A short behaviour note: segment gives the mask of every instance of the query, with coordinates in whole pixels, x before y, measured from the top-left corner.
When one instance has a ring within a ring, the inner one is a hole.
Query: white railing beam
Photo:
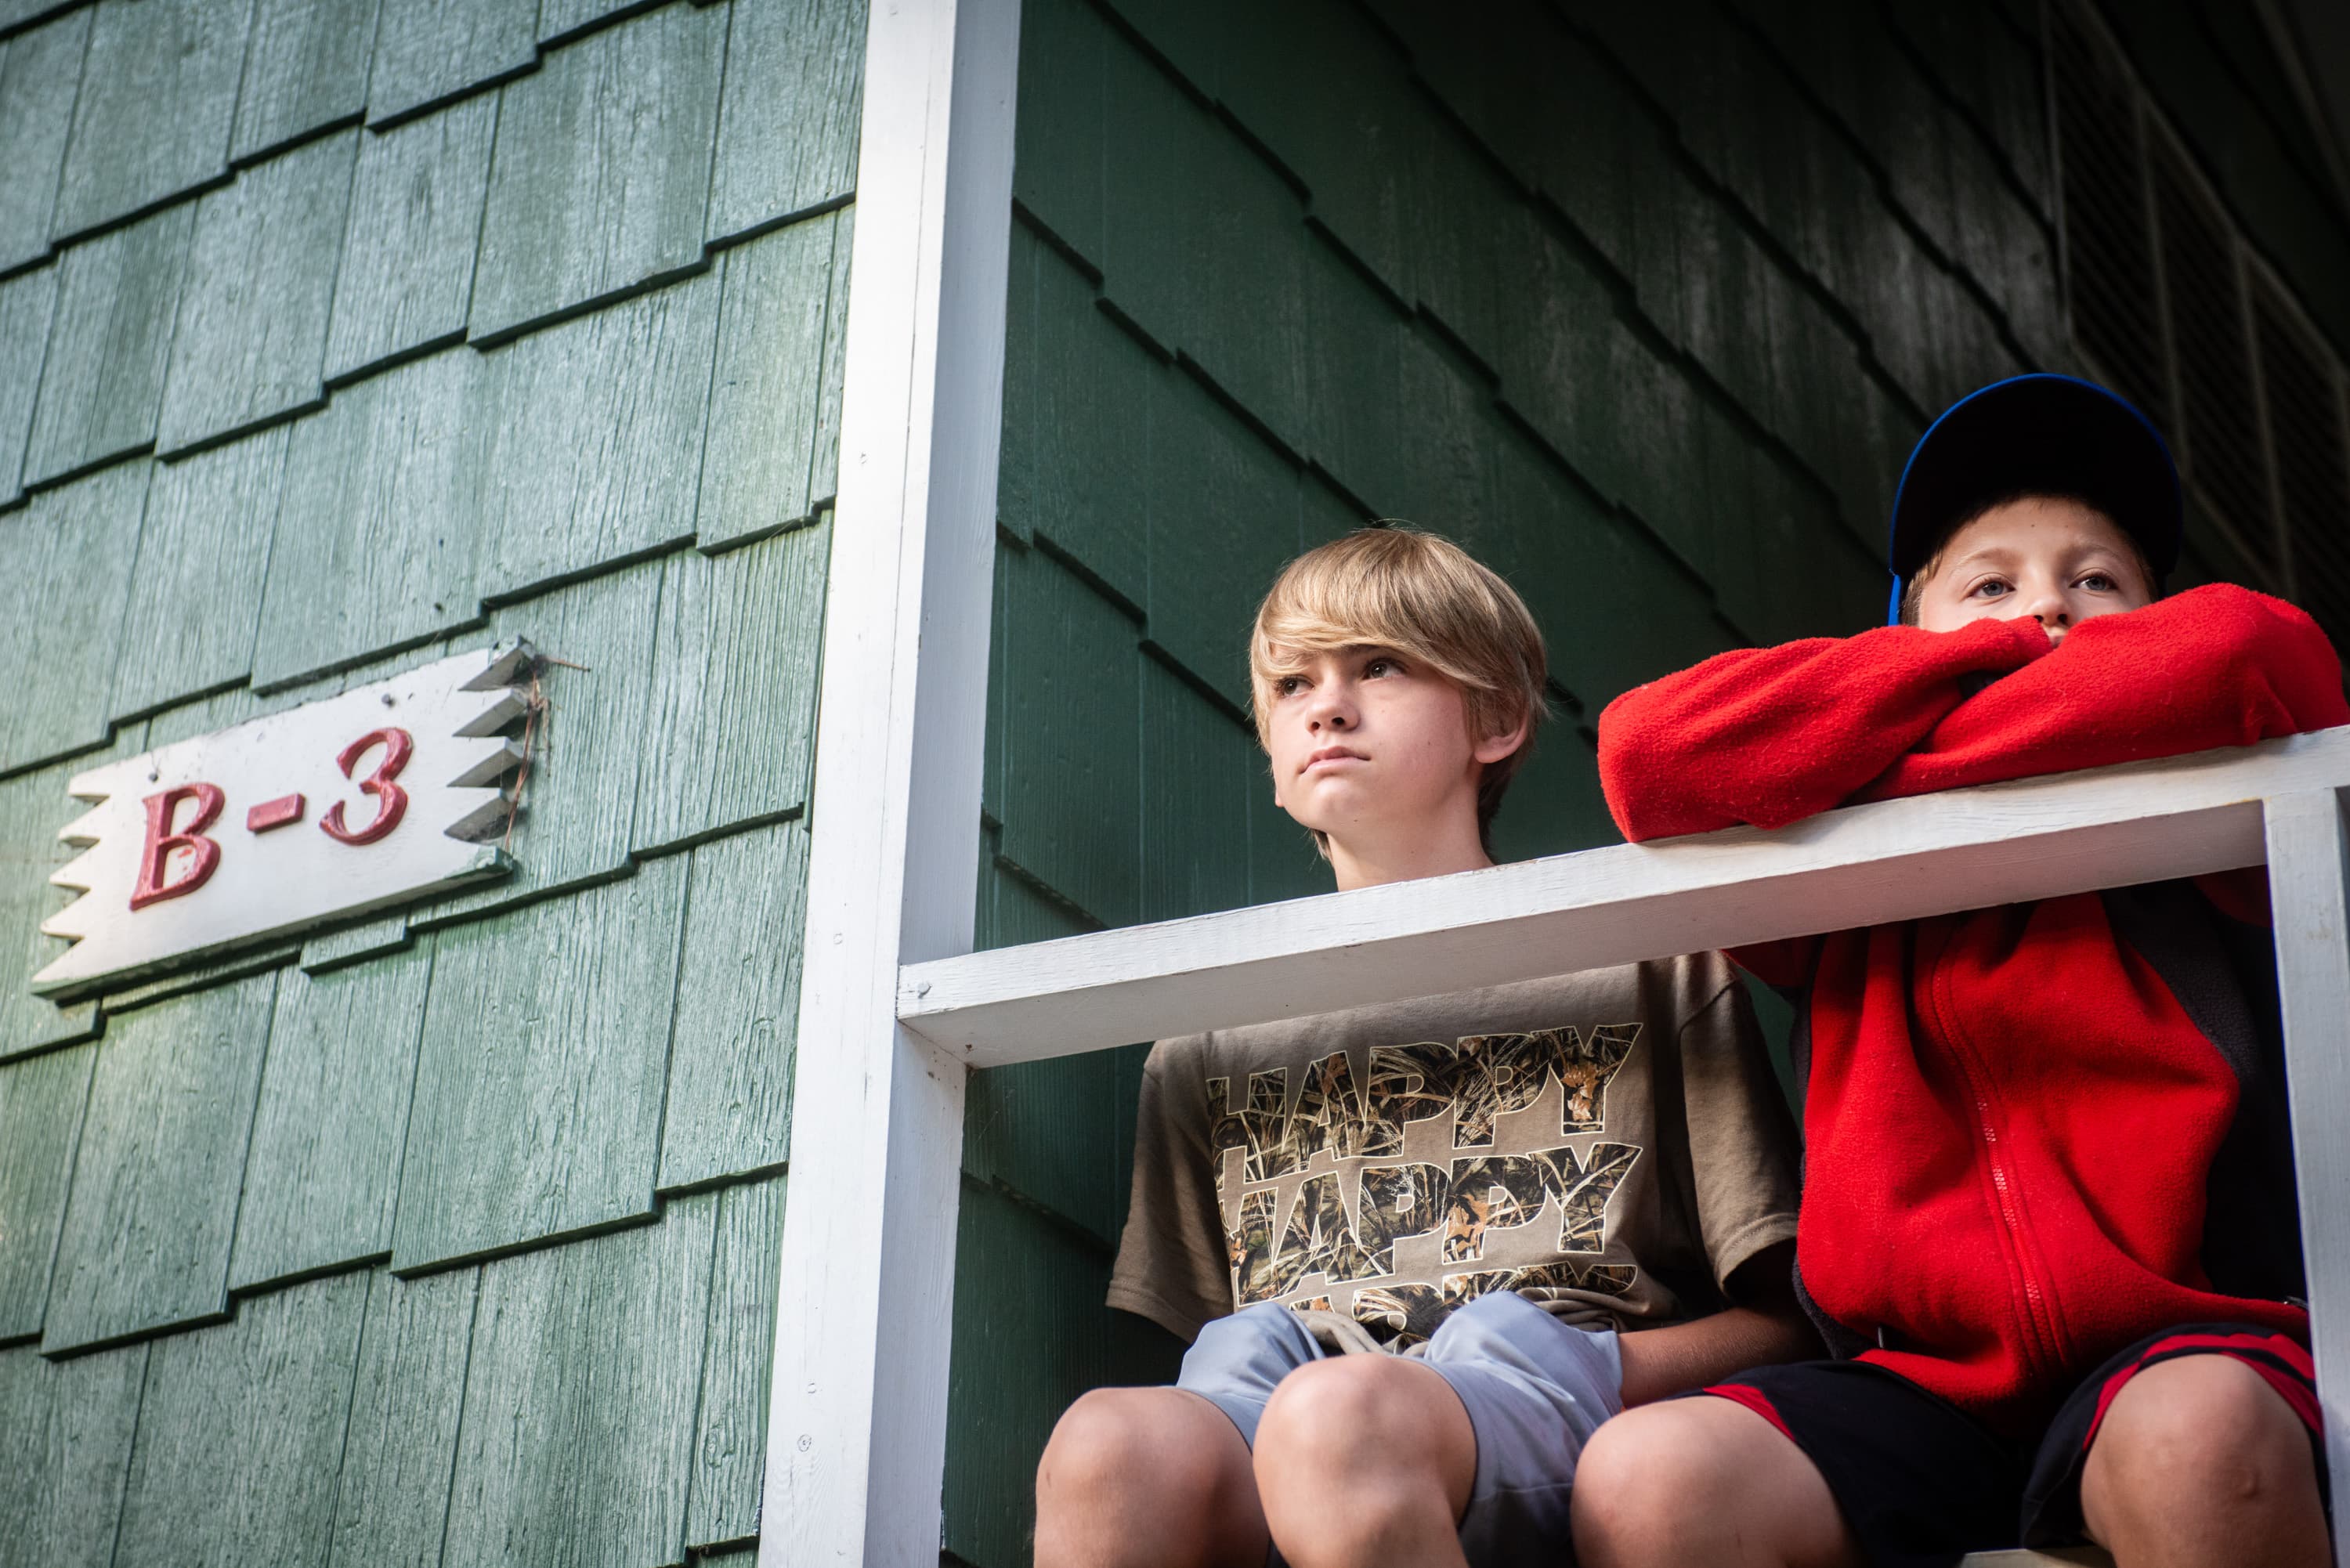
[[[972,939],[1008,262],[1017,0],[877,0],[869,8],[843,397],[839,489],[827,581],[788,1178],[758,1558],[760,1568],[934,1568],[938,1563],[965,1065],[896,1021],[895,980],[903,962],[967,950]]]
[[[899,975],[899,1018],[972,1066],[997,1065],[1195,1032],[1499,984],[1630,961],[2260,865],[2264,857],[2262,798],[2350,785],[2350,728],[2234,749],[1847,808],[1773,832],[1740,829],[1648,845],[1621,846],[1464,873],[913,964]]]
[[[2265,802],[2266,840],[2312,1330],[2332,1486],[2338,1518],[2342,1499],[2350,1498],[2350,1399],[2344,1395],[2350,1376],[2350,845],[2338,789],[2324,788],[2274,797]],[[2336,1568],[2350,1568],[2343,1533],[2336,1532]]]

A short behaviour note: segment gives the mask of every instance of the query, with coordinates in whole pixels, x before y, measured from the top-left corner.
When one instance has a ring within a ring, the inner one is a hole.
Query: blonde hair
[[[1432,669],[1461,690],[1470,732],[1479,740],[1500,735],[1524,722],[1526,738],[1511,754],[1483,766],[1478,788],[1478,827],[1484,839],[1509,783],[1531,752],[1535,729],[1545,715],[1546,658],[1542,635],[1522,600],[1504,580],[1449,541],[1427,532],[1385,524],[1364,528],[1302,555],[1283,569],[1258,610],[1250,643],[1253,706],[1260,743],[1269,750],[1270,717],[1279,679],[1298,670],[1306,655],[1351,646],[1383,646]],[[1315,844],[1327,855],[1326,835],[1315,832]]]

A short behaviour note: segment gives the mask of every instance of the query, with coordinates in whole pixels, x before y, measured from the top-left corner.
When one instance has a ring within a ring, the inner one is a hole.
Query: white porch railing
[[[1620,846],[1492,868],[908,965],[899,972],[899,1023],[972,1065],[997,1065],[1177,1034],[1520,981],[1635,961],[2261,865],[2270,872],[2314,1342],[2334,1497],[2350,1497],[2350,909],[2341,792],[2350,786],[2350,727],[2259,745],[1847,808],[1775,832],[1740,829],[1644,846]]]
[[[2269,862],[2272,868],[2307,1256],[2335,1498],[2350,1498],[2350,1147],[2331,1135],[2350,1115],[2350,955],[2340,792],[2350,785],[2350,731],[2231,753],[1850,809],[1774,834],[1738,833],[1620,848],[974,955],[972,943],[1003,353],[1019,0],[875,0],[868,14],[837,514],[827,591],[789,1160],[759,1555],[761,1568],[858,1563],[931,1568],[937,1563],[963,1096],[968,1068],[1739,943]]]

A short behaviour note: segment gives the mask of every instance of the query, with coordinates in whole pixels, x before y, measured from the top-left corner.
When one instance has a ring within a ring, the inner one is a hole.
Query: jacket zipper
[[[2047,1324],[2045,1296],[2025,1241],[2026,1222],[2020,1210],[2001,1149],[1987,1075],[1950,1023],[1941,992],[1946,972],[1943,961],[1956,927],[1946,929],[1929,967],[1927,987],[1933,1004],[1933,1037],[1963,1079],[1974,1116],[1976,1135],[1996,1199],[1995,1209],[2011,1263],[2022,1283],[2024,1309],[2020,1314],[2020,1345],[2032,1372],[2044,1378],[2056,1359]]]

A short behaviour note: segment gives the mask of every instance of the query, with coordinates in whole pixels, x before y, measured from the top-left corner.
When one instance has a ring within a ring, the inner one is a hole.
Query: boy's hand
[[[1793,1242],[1770,1247],[1742,1264],[1730,1282],[1731,1298],[1739,1303],[1714,1314],[1682,1324],[1622,1334],[1619,1344],[1623,1370],[1623,1403],[1628,1407],[1705,1386],[1753,1366],[1819,1357],[1825,1349],[1794,1298],[1792,1281]]]

